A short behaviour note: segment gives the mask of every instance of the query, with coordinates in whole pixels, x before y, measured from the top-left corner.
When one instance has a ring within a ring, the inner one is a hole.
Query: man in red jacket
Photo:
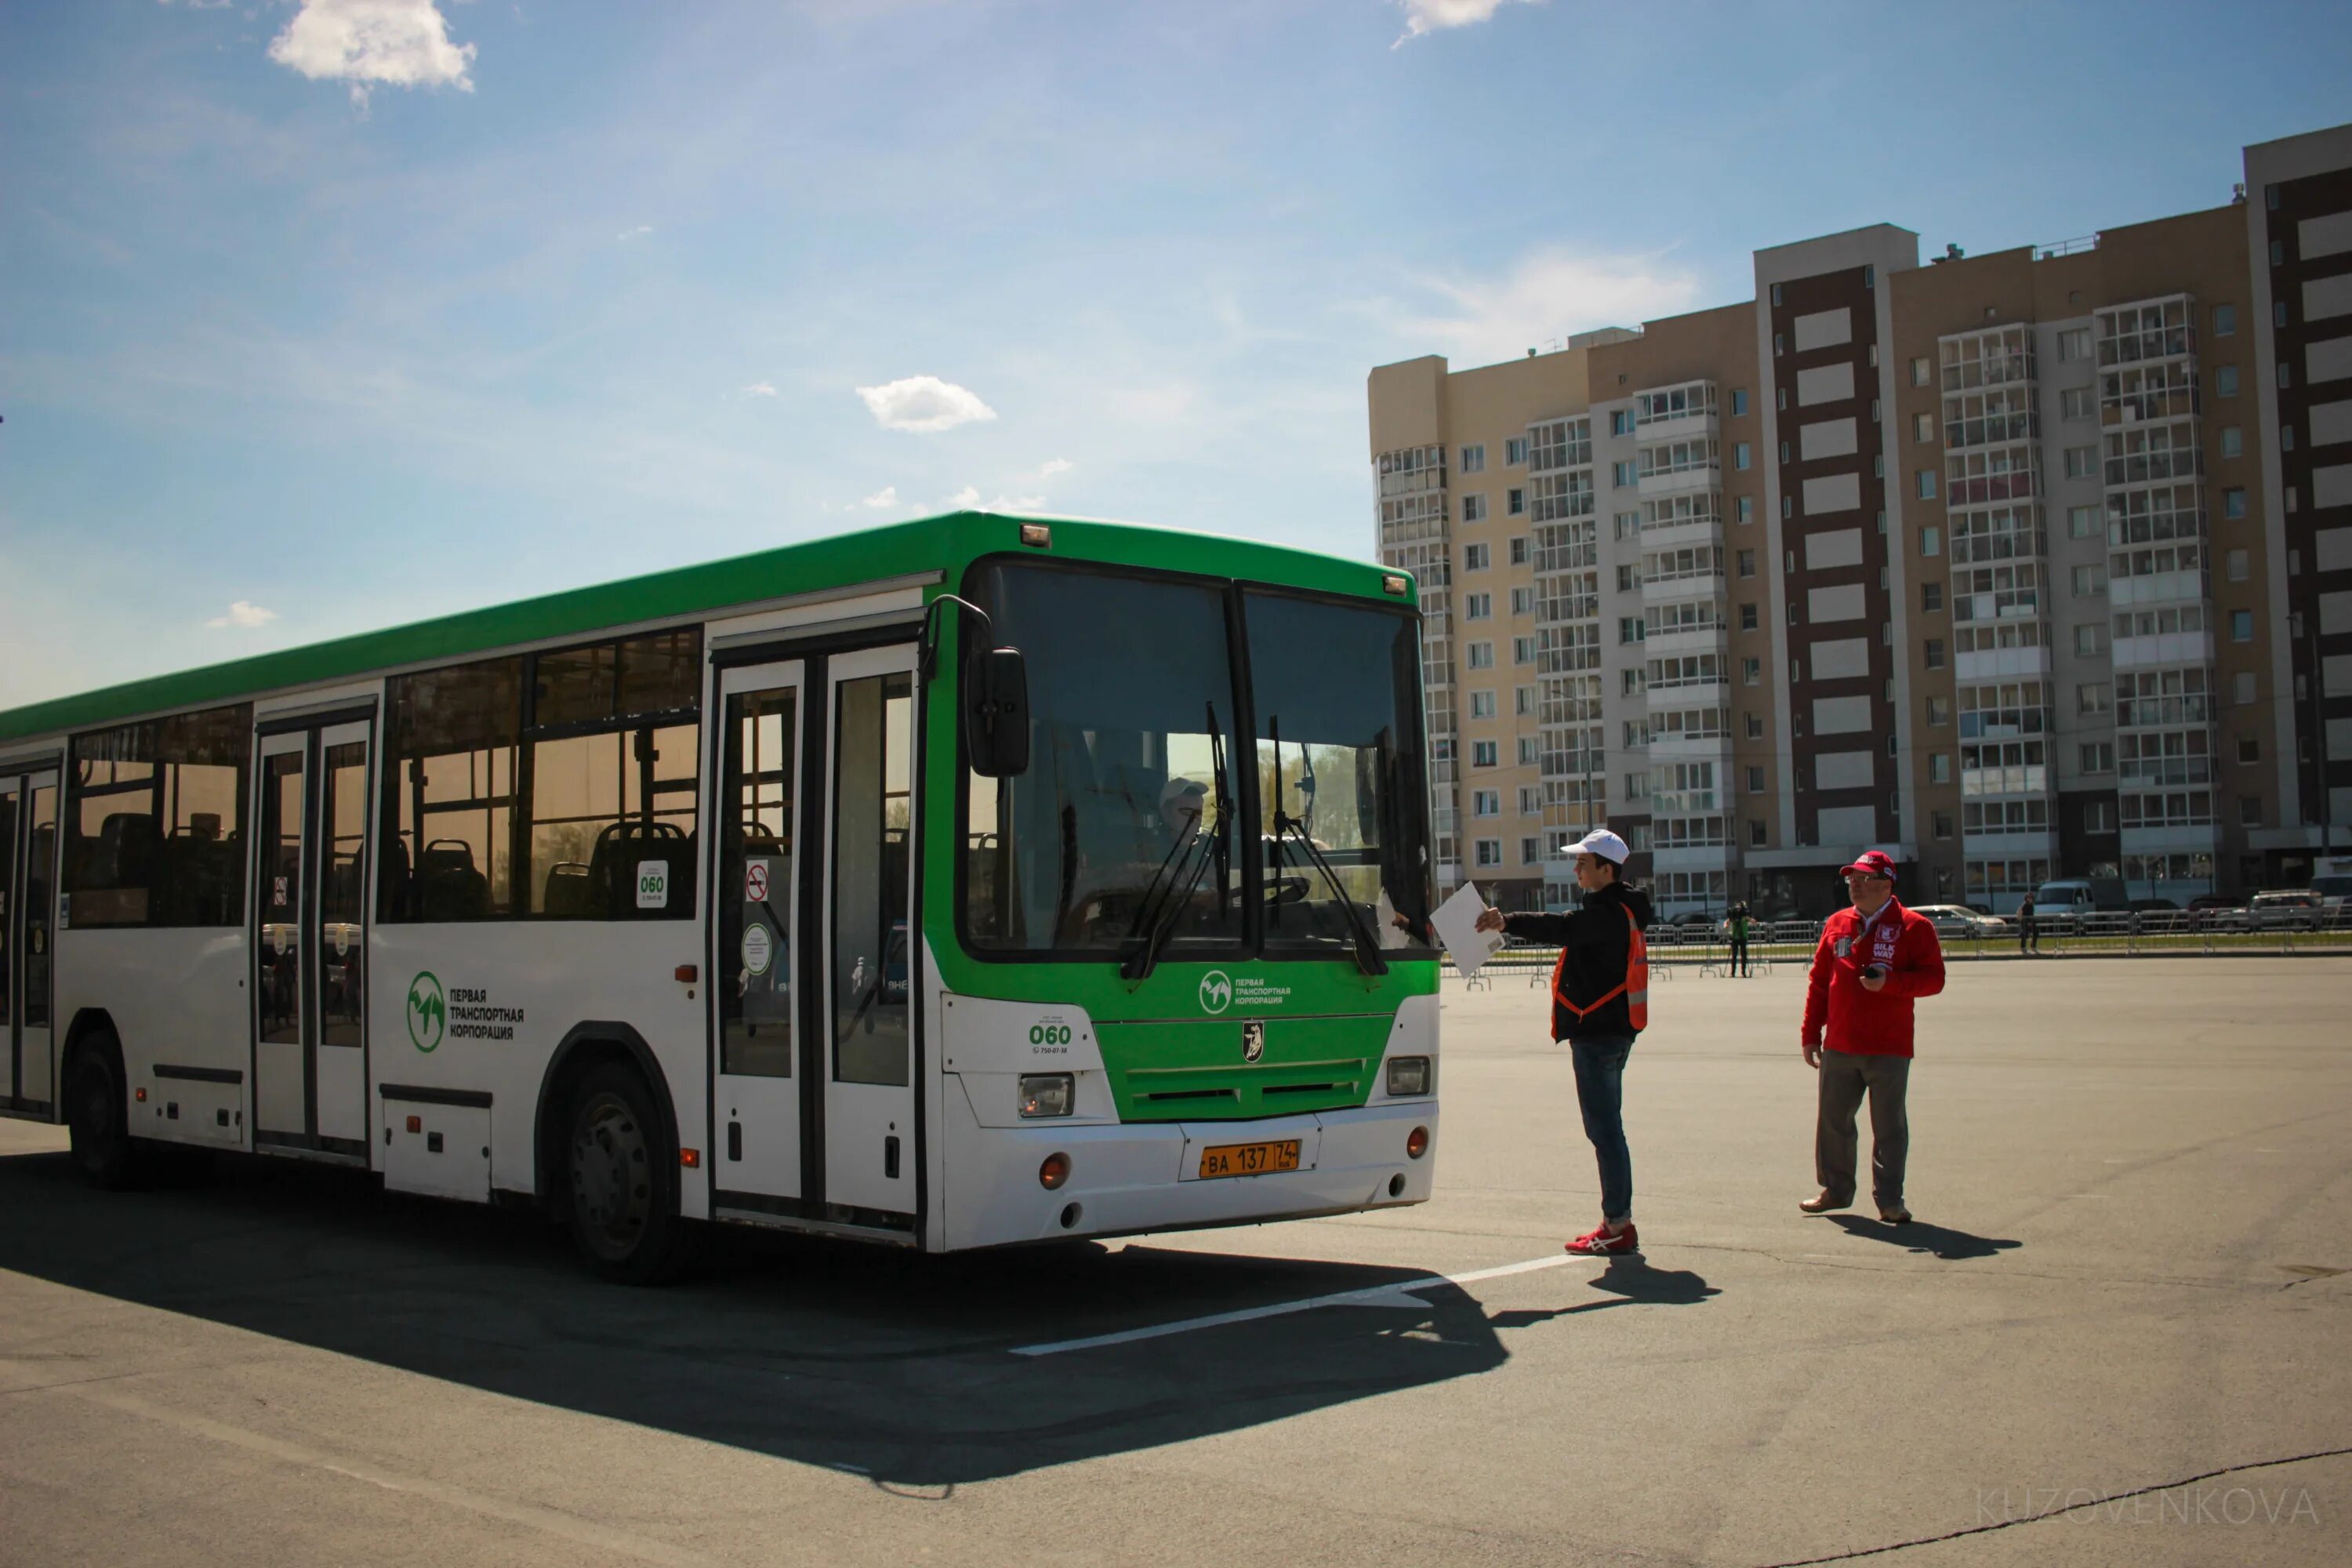
[[[1856,1112],[1866,1092],[1872,1110],[1874,1195],[1883,1222],[1898,1225],[1911,1220],[1904,1196],[1908,1139],[1906,1099],[1913,1050],[1914,1000],[1940,994],[1946,981],[1940,945],[1931,921],[1904,907],[1894,896],[1896,865],[1885,852],[1872,849],[1843,869],[1853,907],[1828,919],[1811,966],[1800,1045],[1803,1059],[1819,1073],[1815,1164],[1822,1191],[1799,1205],[1811,1215],[1851,1206],[1856,1191]]]

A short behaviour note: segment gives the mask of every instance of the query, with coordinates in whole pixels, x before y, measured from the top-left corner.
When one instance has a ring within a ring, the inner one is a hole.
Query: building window
[[[2256,677],[2252,671],[2240,671],[2233,675],[2233,700],[2239,706],[2251,706],[2256,701]],[[2252,744],[2252,741],[2241,741],[2242,761],[2252,760],[2242,755],[2243,749]]]
[[[1936,499],[1937,492],[1937,476],[1934,469],[1921,469],[1915,472],[1916,498],[1924,500]]]
[[[2236,458],[2242,456],[2242,432],[2240,426],[2231,426],[2223,427],[2221,433],[2221,454],[2225,458]]]
[[[2072,568],[2071,578],[2073,595],[2079,598],[2104,596],[2106,592],[2106,572],[2103,565],[2077,565]]]
[[[1526,493],[1524,489],[1514,488],[1507,490],[1506,494],[1507,509],[1507,516],[1523,516],[1526,511]]]
[[[1511,590],[1511,612],[1514,616],[1521,616],[1532,614],[1534,606],[1534,589],[1530,587],[1516,587]]]
[[[2114,772],[2114,747],[2111,742],[2083,742],[2079,747],[2080,771],[2085,774],[2100,774]]]
[[[1923,646],[1923,660],[1925,668],[1932,670],[1944,668],[1946,662],[1946,646],[1943,639],[1926,639]]]
[[[1922,609],[1924,613],[1938,613],[1944,609],[1944,584],[1940,582],[1931,581],[1921,584]]]
[[[1638,538],[1640,528],[1640,514],[1637,510],[1614,513],[1613,525],[1615,537],[1619,542],[1630,541]]]
[[[1537,712],[1538,687],[1523,685],[1514,688],[1515,715],[1522,717],[1532,716]]]
[[[2217,337],[2234,335],[2236,329],[2236,311],[2233,304],[2217,304],[2212,309],[2212,332]]]
[[[1752,711],[1743,714],[1745,733],[1748,739],[1762,739],[1765,731],[1762,715]]]
[[[1636,484],[1638,477],[1638,462],[1630,459],[1613,462],[1612,466],[1612,481],[1613,487],[1622,488]]]
[[[1936,811],[1931,814],[1932,835],[1935,839],[1940,841],[1948,841],[1952,837],[1953,819],[1951,814],[1946,811]]]
[[[1910,384],[1916,387],[1928,386],[1932,380],[1932,368],[1929,359],[1925,356],[1916,356],[1909,361]]]
[[[1527,666],[1535,662],[1535,645],[1537,639],[1531,637],[1517,637],[1513,639],[1514,666]]]
[[[1927,726],[1938,728],[1948,726],[1949,719],[1949,700],[1940,695],[1930,695],[1927,700]]]
[[[2080,479],[2096,478],[2099,473],[2097,449],[2092,447],[2066,447],[2063,454],[2064,475],[2069,479]]]
[[[2076,505],[2068,510],[2068,537],[2079,539],[2097,537],[2101,531],[2100,508],[2095,505]]]
[[[1756,552],[1752,548],[1737,552],[1737,574],[1742,578],[1753,578],[1756,574]]]
[[[2258,740],[2252,737],[2241,737],[2238,742],[2238,760],[2241,764],[2250,765],[2258,763],[2260,760],[2260,747]],[[2251,675],[2240,678],[2251,684]]]
[[[2061,362],[2076,362],[2089,360],[2092,355],[2092,333],[2088,326],[2063,331],[2058,335],[2058,356]]]
[[[1492,618],[1492,595],[1486,593],[1472,593],[1464,595],[1465,619],[1469,620],[1480,620]]]
[[[1475,523],[1485,521],[1487,515],[1486,497],[1483,494],[1469,494],[1462,497],[1462,521],[1465,523]]]
[[[2233,520],[2243,519],[2247,511],[2246,493],[2243,488],[2231,487],[2223,491],[2224,517]]]
[[[1925,557],[1934,557],[1940,554],[1940,529],[1935,526],[1924,526],[1920,531],[1920,553]]]
[[[1644,641],[1644,623],[1643,617],[1632,616],[1620,618],[1620,645],[1623,646]]]
[[[1474,816],[1480,817],[1500,816],[1500,791],[1489,789],[1479,789],[1473,791]]]
[[[2084,804],[2082,821],[2084,832],[2094,834],[2106,834],[2115,832],[2115,809],[2112,801],[2091,801]]]
[[[2090,388],[2065,389],[2061,392],[2062,418],[2069,421],[2091,418],[2094,412],[2093,394]]]
[[[1470,694],[1470,716],[1474,719],[1486,719],[1496,716],[1496,693],[1491,689],[1474,690]]]
[[[2080,657],[2096,657],[2105,651],[2105,626],[2100,623],[2076,624],[2074,629],[2074,652]]]
[[[1760,795],[1765,793],[1765,768],[1759,764],[1748,764],[1745,769],[1747,794]]]
[[[1528,536],[1517,536],[1508,541],[1508,561],[1512,566],[1523,566],[1528,564],[1531,558],[1531,542]]]
[[[1736,520],[1738,524],[1751,524],[1754,520],[1754,498],[1743,496],[1736,499]]]
[[[1482,868],[1496,868],[1502,866],[1502,851],[1500,839],[1482,839],[1475,840],[1475,865]]]
[[[2268,247],[2268,258],[2271,266],[2276,268],[2284,265],[2284,247],[2283,241],[2273,239],[2270,242]]]
[[[1780,307],[1783,303],[1783,285],[1777,282],[1770,286],[1770,304],[1776,308]]]
[[[1490,564],[1490,546],[1484,542],[1468,543],[1464,547],[1463,563],[1465,573],[1487,570]]]
[[[1751,451],[1750,443],[1739,442],[1734,446],[1734,468],[1738,470],[1748,470],[1751,466]]]
[[[1636,567],[1630,563],[1620,563],[1617,567],[1617,585],[1619,593],[1626,593],[1633,591],[1637,584]]]
[[[1483,472],[1485,468],[1485,450],[1483,445],[1469,445],[1462,447],[1460,453],[1460,469],[1465,474]]]
[[[1741,660],[1742,684],[1752,687],[1759,685],[1761,681],[1761,660],[1757,658],[1746,658]]]
[[[1934,752],[1929,754],[1929,783],[1935,784],[1948,784],[1951,781],[1951,759],[1948,753]]]
[[[1739,624],[1741,631],[1755,631],[1760,628],[1759,605],[1752,602],[1745,602],[1739,605]]]
[[[2225,557],[2225,566],[2227,580],[2233,582],[2246,582],[2250,576],[2250,552],[2244,549],[2233,549],[2227,552]]]
[[[2239,389],[2239,369],[2233,365],[2223,365],[2215,370],[2215,389],[2217,395],[2226,397],[2237,395]]]
[[[1474,767],[1491,768],[1498,765],[1498,742],[1492,740],[1481,740],[1472,742],[1472,763]]]
[[[1785,351],[1785,334],[1775,332],[1773,340],[1773,351],[1776,357],[1781,356]]]
[[[1736,388],[1731,391],[1730,403],[1730,413],[1732,416],[1745,416],[1748,413],[1748,391],[1744,388]]]
[[[1532,866],[1541,864],[1541,841],[1539,837],[1525,837],[1520,839],[1520,863],[1524,866]]]
[[[1612,411],[1611,417],[1611,435],[1622,437],[1633,433],[1633,417],[1632,409],[1620,409]]]
[[[2253,618],[2252,611],[2241,609],[2230,612],[2231,637],[2234,643],[2251,643],[2253,636]]]
[[[1490,669],[1494,668],[1494,644],[1489,641],[1470,642],[1466,647],[1466,666],[1472,669]]]
[[[1506,438],[1506,463],[1512,466],[1523,466],[1527,463],[1528,451],[1528,437],[1520,437]]]
[[[1935,437],[1935,422],[1933,415],[1922,412],[1915,414],[1913,423],[1915,442],[1927,443],[1933,441]]]
[[[2111,689],[2107,682],[2092,682],[2077,685],[2077,713],[2083,717],[2108,713],[2112,707]]]
[[[1748,841],[1751,847],[1761,847],[1768,844],[1768,826],[1762,818],[1750,818],[1748,823]]]
[[[1791,447],[1790,442],[1783,440],[1779,445],[1779,461],[1785,466],[1790,459]]]
[[[2263,822],[2263,802],[2260,796],[2242,796],[2240,802],[2241,825],[2249,827],[2260,827]]]
[[[1517,763],[1522,766],[1536,766],[1539,760],[1539,737],[1524,735],[1517,738],[1516,749]]]

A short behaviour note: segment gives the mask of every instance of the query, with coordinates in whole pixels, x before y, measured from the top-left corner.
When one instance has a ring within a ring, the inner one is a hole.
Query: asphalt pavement
[[[59,1131],[0,1120],[0,1563],[1475,1563],[2340,1564],[2352,1553],[2352,962],[2314,959],[2065,961],[1955,967],[1947,994],[1925,1004],[1912,1089],[1912,1226],[1883,1226],[1870,1209],[1810,1217],[1812,1076],[1796,1054],[1801,974],[1661,977],[1625,1084],[1643,1256],[1570,1260],[1559,1245],[1598,1216],[1566,1054],[1544,1038],[1542,993],[1519,977],[1447,993],[1436,1199],[1402,1212],[1049,1250],[940,1259],[737,1231],[684,1286],[636,1292],[588,1280],[557,1234],[524,1215],[383,1194],[356,1174],[247,1162],[138,1194],[94,1194],[71,1179]]]

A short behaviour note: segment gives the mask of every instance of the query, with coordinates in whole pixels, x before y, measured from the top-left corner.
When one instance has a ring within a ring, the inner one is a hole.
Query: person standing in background
[[[2038,953],[2039,946],[2035,900],[2032,892],[2027,891],[2018,911],[2020,949],[2021,957],[2031,951]]]
[[[1725,929],[1729,946],[1729,961],[1727,966],[1727,974],[1745,977],[1748,974],[1749,910],[1744,900],[1732,904],[1725,922]]]

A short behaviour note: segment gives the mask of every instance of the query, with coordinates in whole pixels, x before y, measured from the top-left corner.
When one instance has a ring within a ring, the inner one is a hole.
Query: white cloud
[[[1035,473],[1038,480],[1046,480],[1072,470],[1076,464],[1066,458],[1055,458],[1044,463]]]
[[[976,507],[980,500],[980,491],[974,487],[967,485],[941,503],[951,509],[965,510]]]
[[[1691,272],[1661,267],[1659,256],[1591,256],[1549,248],[1522,258],[1507,277],[1475,279],[1423,279],[1421,286],[1446,302],[1439,309],[1384,307],[1389,330],[1422,353],[1443,353],[1452,359],[1485,363],[1513,358],[1559,334],[1611,325],[1637,326],[1643,321],[1695,308],[1701,281]]]
[[[651,234],[654,230],[651,225],[639,225],[625,230],[616,235],[616,239],[625,242]]]
[[[278,617],[276,612],[245,601],[234,602],[225,616],[207,620],[205,624],[208,628],[257,628]]]
[[[1487,22],[1507,0],[1398,0],[1407,17],[1405,33],[1397,41],[1397,45],[1427,33]]]
[[[996,413],[970,390],[929,375],[918,375],[875,386],[860,386],[855,390],[883,427],[918,433],[933,433],[970,422],[995,420]]]
[[[777,389],[770,383],[763,381],[746,385],[740,389],[742,395],[748,396],[774,397],[778,395]]]
[[[1018,496],[1000,494],[990,501],[987,510],[1015,513],[1036,511],[1047,505],[1046,497],[1027,495]]]
[[[372,87],[379,83],[404,88],[453,86],[465,92],[474,90],[469,70],[477,51],[476,45],[453,46],[435,0],[300,0],[300,9],[268,47],[268,58],[310,79],[348,80],[354,103],[365,108]]]
[[[899,503],[895,486],[887,486],[880,490],[863,499],[861,504],[869,509],[883,510],[895,507]]]

